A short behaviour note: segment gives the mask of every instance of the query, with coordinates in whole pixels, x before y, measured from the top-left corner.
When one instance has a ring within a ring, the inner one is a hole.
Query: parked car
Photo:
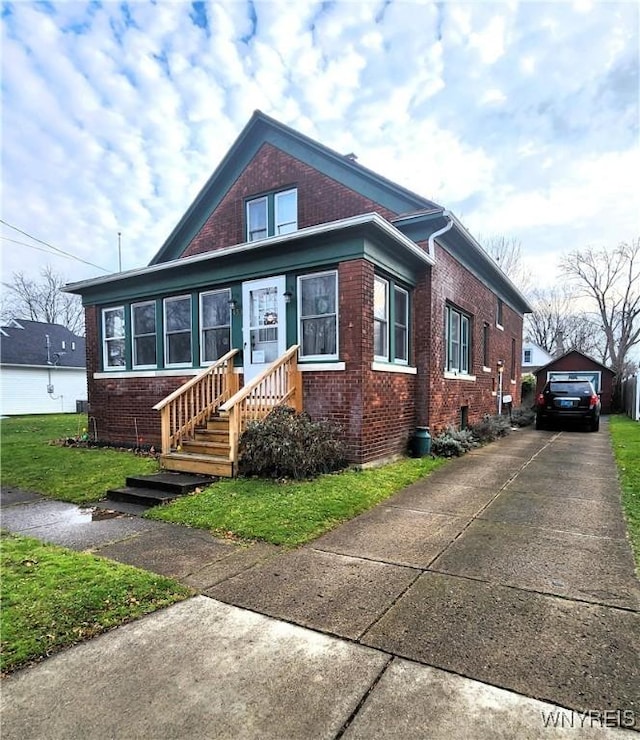
[[[601,403],[600,398],[590,381],[582,379],[548,380],[542,391],[536,399],[536,429],[545,429],[550,422],[569,421],[584,421],[589,431],[595,432],[599,430]]]

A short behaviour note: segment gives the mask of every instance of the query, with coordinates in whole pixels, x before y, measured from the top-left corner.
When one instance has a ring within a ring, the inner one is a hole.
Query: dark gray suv
[[[595,432],[599,430],[600,413],[601,405],[600,398],[589,380],[551,380],[546,383],[543,390],[536,399],[536,429],[545,429],[551,422],[568,421],[584,421],[589,431]]]

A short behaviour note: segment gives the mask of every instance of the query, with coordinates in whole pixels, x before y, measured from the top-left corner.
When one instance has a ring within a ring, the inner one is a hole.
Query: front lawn
[[[428,457],[404,460],[374,469],[354,470],[323,476],[310,481],[280,482],[255,479],[239,479],[220,481],[203,491],[177,500],[169,505],[155,508],[146,513],[146,517],[207,529],[217,535],[264,540],[278,545],[296,546],[313,539],[341,523],[372,507],[401,489],[431,472],[445,461]]]
[[[188,597],[192,591],[167,578],[85,553],[79,553],[22,536],[2,534],[0,538],[2,573],[2,622],[0,667],[3,673],[44,657],[106,630]]]
[[[637,568],[640,572],[640,422],[636,422],[625,416],[610,417],[610,427],[622,490],[622,500],[628,526],[629,535],[635,557]]]
[[[159,468],[154,459],[137,456],[132,452],[107,449],[88,449],[56,446],[49,443],[53,440],[78,436],[87,425],[87,416],[80,414],[54,414],[14,417],[0,420],[0,432],[2,448],[2,482],[4,486],[13,487],[39,492],[57,499],[79,504],[100,500],[108,488],[123,486],[127,475],[153,473]],[[132,429],[132,442],[136,432]]]

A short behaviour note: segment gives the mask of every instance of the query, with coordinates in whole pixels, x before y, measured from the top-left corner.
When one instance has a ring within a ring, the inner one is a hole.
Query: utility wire
[[[91,262],[85,260],[50,244],[40,239],[33,236],[19,228],[1,219],[0,222],[6,226],[43,245],[61,254],[101,270],[109,274],[110,271],[103,267]],[[25,246],[31,246],[30,244]]]
[[[3,235],[0,235],[1,239],[23,246],[25,246],[51,255],[51,251],[49,249],[31,244],[21,241],[13,239]],[[62,257],[70,259],[77,259],[71,256],[61,255]]]

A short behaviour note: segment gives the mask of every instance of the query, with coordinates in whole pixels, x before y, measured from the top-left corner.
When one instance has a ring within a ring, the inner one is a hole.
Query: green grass
[[[169,505],[156,508],[146,513],[148,517],[211,530],[214,534],[267,541],[279,545],[296,546],[313,539],[344,521],[368,509],[443,464],[443,460],[428,458],[404,460],[377,468],[358,471],[352,470],[331,475],[325,475],[310,481],[284,483],[254,479],[238,479],[218,482],[202,492],[177,500]]]
[[[613,441],[613,446],[618,468],[622,489],[622,495],[623,505],[628,525],[628,529],[638,571],[640,572],[640,422],[636,422],[625,416],[611,416],[610,421],[610,428]]]
[[[87,424],[87,416],[80,414],[53,414],[31,416],[13,417],[0,421],[0,435],[2,447],[2,481],[4,486],[10,486],[39,492],[57,499],[75,503],[83,503],[99,500],[108,488],[123,485],[127,475],[151,473],[157,470],[157,463],[153,459],[136,456],[131,452],[106,449],[90,449],[63,447],[50,444],[52,440],[77,436]],[[136,435],[132,431],[132,442]]]
[[[167,578],[85,553],[79,553],[22,536],[2,534],[0,538],[2,573],[2,621],[0,666],[3,673],[37,660],[106,630],[188,597],[191,591]]]

